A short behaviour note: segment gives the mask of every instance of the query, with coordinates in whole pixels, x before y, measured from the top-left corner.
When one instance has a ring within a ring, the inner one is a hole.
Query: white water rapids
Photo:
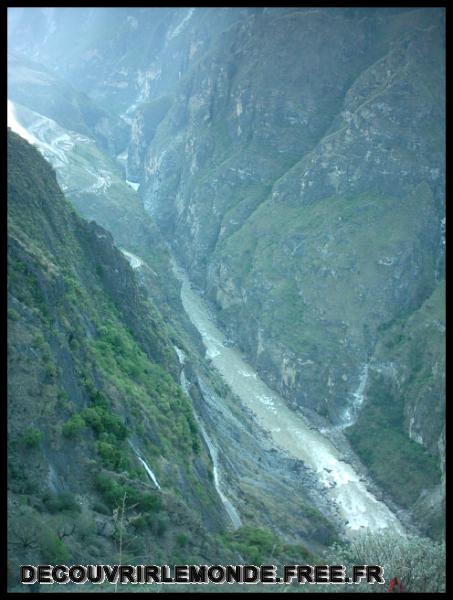
[[[209,310],[205,302],[192,288],[184,271],[173,264],[175,274],[182,284],[181,295],[183,306],[190,319],[201,335],[206,349],[206,354],[227,383],[244,405],[251,409],[262,428],[270,434],[275,446],[291,457],[301,460],[316,473],[317,478],[325,489],[332,502],[338,507],[338,511],[345,523],[345,532],[350,537],[354,537],[354,533],[367,529],[374,531],[390,527],[404,536],[404,528],[396,517],[384,503],[376,499],[367,488],[367,481],[355,471],[351,465],[343,460],[341,454],[330,441],[318,431],[310,427],[304,418],[290,409],[282,398],[265,384],[237,349],[225,346],[226,339],[223,333],[218,329],[209,315]]]

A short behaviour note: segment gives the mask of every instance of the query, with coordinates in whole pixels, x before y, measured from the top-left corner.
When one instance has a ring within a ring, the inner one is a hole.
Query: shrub
[[[34,448],[38,447],[41,443],[43,439],[43,433],[35,428],[32,427],[25,430],[22,435],[22,440],[26,447],[30,448]]]
[[[119,448],[104,440],[98,440],[96,443],[96,449],[98,453],[101,457],[104,464],[107,468],[111,468],[115,470],[123,469],[127,469],[129,462],[127,458],[121,451]]]
[[[348,544],[334,544],[325,554],[326,564],[342,564],[348,566],[355,564],[379,565],[383,567],[387,587],[391,577],[399,577],[408,592],[427,592],[438,593],[445,592],[446,567],[445,556],[445,542],[435,542],[431,540],[414,536],[405,537],[392,532],[385,532],[379,533],[367,533],[359,535],[354,541]],[[357,591],[376,591],[375,587],[365,583],[356,585]]]
[[[181,548],[185,548],[187,545],[189,540],[189,536],[187,534],[183,533],[179,533],[176,537],[176,544]]]
[[[153,531],[160,537],[164,536],[170,525],[170,518],[166,515],[157,515],[155,519],[153,519],[152,523]]]
[[[76,438],[86,426],[85,420],[83,418],[79,413],[75,413],[77,414],[72,415],[68,421],[63,425],[62,432],[65,437],[72,438]]]
[[[148,524],[146,519],[143,515],[139,515],[131,521],[136,530],[136,531],[140,531],[145,530]]]
[[[50,362],[49,361],[46,365],[45,370],[45,377],[47,382],[52,382],[57,375],[57,370],[54,364]]]
[[[301,544],[288,544],[283,546],[282,550],[282,554],[285,558],[285,562],[292,564],[312,564],[315,559],[314,555],[304,546]]]
[[[124,495],[125,488],[112,479],[104,473],[100,473],[95,478],[95,485],[97,489],[102,495],[107,505],[110,509],[117,508],[120,504]]]
[[[95,406],[85,408],[82,412],[83,417],[87,425],[88,425],[99,435],[104,432],[107,432],[111,434],[118,440],[122,440],[126,439],[128,432],[127,428],[116,415],[108,411],[105,407],[97,405]]]
[[[98,513],[106,515],[110,515],[110,509],[103,502],[99,501],[94,501],[93,506],[93,511],[97,512]]]
[[[33,340],[33,346],[34,346],[40,349],[44,349],[46,345],[46,343],[44,338],[41,333],[37,334]]]
[[[249,564],[259,565],[263,563],[266,559],[270,559],[273,554],[278,553],[279,549],[277,542],[277,538],[269,531],[251,526],[243,526],[233,533],[227,535],[226,540],[227,545],[240,553]]]
[[[96,535],[96,525],[91,514],[83,513],[77,517],[77,521],[75,530],[75,534],[78,540],[87,543],[94,540]],[[70,531],[71,529],[68,525],[67,529]],[[64,523],[63,528],[64,530]]]
[[[48,530],[43,533],[41,544],[41,548],[44,564],[58,565],[69,563],[70,553],[64,542],[53,532]]]
[[[79,513],[81,512],[81,508],[77,501],[72,493],[68,491],[65,491],[58,494],[54,493],[48,493],[44,495],[43,500],[44,504],[49,512],[53,513],[60,512]]]
[[[161,501],[160,496],[147,492],[142,495],[139,501],[140,508],[145,511],[150,512],[158,512],[161,508],[162,504]]]

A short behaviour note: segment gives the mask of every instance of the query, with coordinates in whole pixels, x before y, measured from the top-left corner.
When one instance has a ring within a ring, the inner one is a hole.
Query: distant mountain
[[[113,156],[123,150],[127,139],[127,125],[120,120],[113,117],[94,103],[87,95],[79,91],[45,67],[15,53],[11,52],[8,56],[8,96],[11,100],[31,109],[59,123],[62,127],[96,139],[102,148],[107,149]]]

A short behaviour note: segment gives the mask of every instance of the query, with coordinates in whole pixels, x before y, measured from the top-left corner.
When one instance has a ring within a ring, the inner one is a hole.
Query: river
[[[303,461],[305,465],[314,471],[318,480],[333,503],[337,506],[339,514],[345,523],[345,534],[352,539],[356,533],[365,529],[375,531],[389,527],[404,535],[404,528],[394,513],[367,489],[369,482],[348,463],[329,439],[308,424],[304,417],[291,410],[280,396],[268,387],[237,349],[225,345],[226,340],[225,336],[214,323],[205,300],[194,291],[185,272],[173,263],[175,275],[181,283],[181,297],[184,308],[188,316],[201,335],[206,349],[206,355],[242,403],[251,410],[261,427],[269,433],[276,448],[289,456]]]
[[[206,349],[206,355],[244,406],[249,408],[262,428],[270,435],[276,449],[290,457],[300,460],[316,474],[317,481],[322,485],[329,498],[336,505],[344,523],[347,536],[353,536],[355,532],[365,529],[374,531],[389,527],[404,534],[404,529],[397,518],[384,503],[376,499],[367,487],[368,482],[342,457],[339,451],[323,433],[312,428],[301,415],[291,410],[280,396],[266,385],[238,350],[225,345],[225,336],[216,326],[202,297],[193,290],[187,276],[183,270],[174,265],[175,274],[182,284],[181,297],[184,308],[188,316],[201,335]],[[75,142],[64,130],[55,137],[56,124],[47,118],[41,117],[31,131],[24,128],[17,119],[14,104],[8,101],[8,125],[31,143],[35,143],[44,154],[48,152],[55,162],[66,164],[68,147],[72,147]],[[142,263],[140,258],[125,252],[133,267],[138,268]],[[234,506],[226,506],[235,526],[240,520],[233,517]],[[356,405],[361,403],[363,389],[358,389],[356,396]],[[75,134],[78,142],[89,142],[88,138]],[[366,381],[367,369],[365,365],[362,379]],[[354,417],[350,414],[347,421]],[[216,482],[219,477],[216,470]]]

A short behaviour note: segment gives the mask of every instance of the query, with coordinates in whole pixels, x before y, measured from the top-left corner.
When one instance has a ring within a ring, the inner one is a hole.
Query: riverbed
[[[389,527],[404,535],[404,528],[394,513],[368,490],[369,482],[349,464],[329,439],[310,425],[303,416],[294,412],[279,395],[268,387],[238,349],[227,345],[226,337],[216,325],[205,300],[193,289],[185,272],[173,263],[174,272],[181,284],[181,300],[186,313],[201,335],[206,351],[206,356],[245,407],[251,410],[260,426],[269,434],[276,449],[293,458],[300,460],[315,473],[317,479],[330,499],[336,506],[345,526],[346,535],[353,538],[356,533],[364,530],[375,531]]]

